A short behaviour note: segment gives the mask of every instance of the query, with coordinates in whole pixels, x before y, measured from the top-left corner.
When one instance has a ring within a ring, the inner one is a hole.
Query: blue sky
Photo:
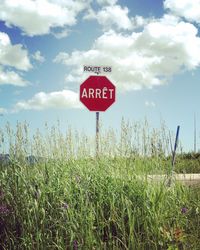
[[[200,0],[164,0],[143,0],[137,1],[117,0],[16,0],[1,0],[0,12],[0,112],[5,115],[0,117],[0,126],[3,127],[8,120],[14,128],[18,120],[22,123],[25,119],[33,132],[37,127],[42,128],[46,121],[51,125],[59,119],[63,129],[69,125],[79,130],[84,130],[91,134],[95,134],[95,113],[87,110],[79,101],[79,85],[90,75],[83,72],[83,65],[105,65],[112,66],[112,73],[106,76],[116,85],[117,95],[116,103],[105,112],[100,114],[104,126],[119,129],[122,116],[131,121],[143,120],[146,116],[152,126],[160,127],[160,120],[164,120],[169,129],[175,131],[177,124],[181,126],[180,137],[185,149],[189,150],[193,148],[193,125],[194,114],[196,115],[198,148],[200,147],[200,139],[199,128],[200,120],[199,116],[200,70],[200,35],[199,31],[200,19]]]

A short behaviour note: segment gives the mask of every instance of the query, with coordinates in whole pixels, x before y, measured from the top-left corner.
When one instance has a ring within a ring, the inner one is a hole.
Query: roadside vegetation
[[[190,188],[174,182],[169,186],[165,180],[159,183],[150,182],[146,179],[147,174],[170,174],[171,168],[171,152],[174,139],[173,133],[169,132],[164,123],[157,129],[150,128],[147,121],[131,124],[122,120],[120,136],[111,128],[101,133],[100,137],[98,158],[96,155],[95,138],[87,136],[69,128],[63,133],[59,128],[59,123],[50,129],[46,123],[44,133],[38,130],[30,137],[28,124],[18,124],[14,130],[7,124],[5,128],[0,131],[0,147],[1,151],[0,172],[0,249],[40,250],[65,249],[129,249],[133,250],[160,249],[200,249],[200,187]],[[199,173],[200,167],[200,159],[199,154],[187,153],[182,152],[181,144],[179,144],[175,171],[182,173],[190,172]]]

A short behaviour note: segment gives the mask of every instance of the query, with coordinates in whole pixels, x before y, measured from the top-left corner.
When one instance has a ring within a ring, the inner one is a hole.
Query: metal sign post
[[[170,176],[169,180],[168,185],[171,186],[174,172],[174,168],[175,162],[176,151],[178,144],[179,134],[180,126],[177,126],[176,136],[175,141],[174,148],[172,156],[172,163]]]
[[[180,126],[177,126],[176,137],[174,147],[172,159],[172,174],[174,170],[175,161],[176,151],[178,145],[178,141],[179,135]]]
[[[99,154],[99,112],[96,112],[96,155],[98,158]]]

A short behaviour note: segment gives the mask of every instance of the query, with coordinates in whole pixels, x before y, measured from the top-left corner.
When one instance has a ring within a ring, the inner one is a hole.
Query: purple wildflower
[[[186,207],[182,207],[181,210],[182,215],[183,214],[187,213],[188,209]]]
[[[69,207],[70,206],[66,203],[63,203],[62,208],[63,208],[67,210]]]
[[[74,250],[78,250],[78,242],[79,241],[75,240],[73,242],[73,248]]]
[[[8,215],[10,211],[6,205],[0,205],[0,214],[3,215]]]

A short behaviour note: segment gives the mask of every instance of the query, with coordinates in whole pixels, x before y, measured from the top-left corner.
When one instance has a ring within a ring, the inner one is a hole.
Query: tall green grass
[[[166,150],[167,137],[163,135],[162,129],[154,135],[155,131],[147,128],[147,122],[142,126],[137,125],[141,134],[136,133],[136,125],[131,125],[122,121],[121,137],[117,137],[112,129],[103,133],[101,137],[101,150],[98,158],[94,157],[95,141],[70,129],[63,135],[57,127],[49,129],[46,124],[46,132],[45,136],[38,130],[34,136],[30,138],[27,124],[19,124],[14,131],[7,125],[7,132],[1,130],[1,150],[9,150],[12,160],[8,166],[2,163],[0,171],[0,249],[40,250],[53,249],[136,249],[200,249],[200,233],[199,229],[200,219],[200,201],[199,189],[195,190],[175,184],[168,188],[165,182],[156,183],[148,182],[145,176],[150,173],[166,172],[166,164],[162,164],[167,155]],[[31,165],[25,161],[25,156],[31,154],[43,158],[37,164]]]
[[[30,134],[29,124],[25,122],[23,123],[17,123],[16,128],[12,128],[8,122],[5,127],[0,129],[0,153],[8,153],[15,158],[22,158],[27,155],[34,155],[38,157],[66,159],[87,157],[91,157],[95,155],[95,142],[96,136],[89,136],[82,131],[81,132],[68,127],[66,131],[61,131],[59,120],[55,126],[49,127],[47,122],[41,130],[37,129],[34,134]],[[174,140],[174,134],[168,130],[163,120],[159,128],[152,128],[146,119],[143,121],[132,123],[123,119],[122,118],[120,131],[116,131],[112,128],[104,129],[102,125],[100,129],[99,144],[99,155],[110,157],[118,156],[122,157],[143,156],[141,157],[153,156],[159,158],[171,154],[172,143]],[[179,146],[179,153],[183,149]]]

